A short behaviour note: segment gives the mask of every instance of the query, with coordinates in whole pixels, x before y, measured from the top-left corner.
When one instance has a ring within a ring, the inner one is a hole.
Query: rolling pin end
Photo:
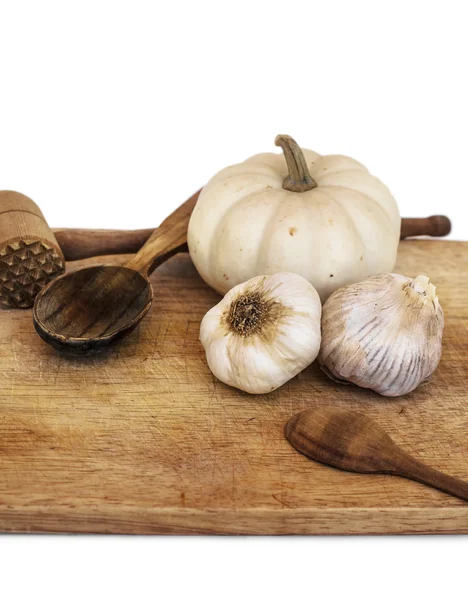
[[[445,236],[449,234],[451,230],[451,223],[450,219],[446,216],[442,215],[434,215],[429,218],[430,222],[434,229],[433,236],[441,237]]]

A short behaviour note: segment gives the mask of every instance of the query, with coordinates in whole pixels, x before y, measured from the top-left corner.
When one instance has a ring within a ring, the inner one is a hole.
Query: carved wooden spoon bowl
[[[69,354],[89,354],[97,352],[131,332],[135,328],[151,307],[152,299],[152,289],[148,279],[138,272],[126,267],[106,266],[97,266],[79,270],[57,279],[43,291],[35,304],[33,315],[36,330],[43,339],[56,349]]]
[[[33,318],[36,331],[46,342],[61,352],[76,355],[94,354],[133,331],[151,307],[153,295],[148,277],[157,266],[182,249],[186,243],[189,218],[198,197],[197,193],[165,220],[136,255],[124,266],[95,266],[82,269],[58,277],[42,290],[36,298],[33,310]]]
[[[285,425],[285,436],[294,448],[308,457],[319,462],[348,471],[370,474],[390,474],[412,479],[468,501],[468,483],[443,473],[422,463],[403,451],[375,421],[360,413],[327,407],[310,408],[295,415]]]

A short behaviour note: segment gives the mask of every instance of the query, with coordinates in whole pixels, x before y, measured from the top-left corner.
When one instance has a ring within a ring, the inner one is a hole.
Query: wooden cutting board
[[[434,281],[446,316],[443,359],[431,382],[401,399],[385,399],[370,391],[334,384],[313,365],[274,394],[253,397],[217,382],[208,370],[198,336],[200,318],[220,298],[201,281],[187,255],[177,256],[152,275],[155,294],[154,306],[137,331],[105,355],[92,358],[62,358],[34,333],[30,310],[0,309],[0,530],[8,531],[151,533],[322,534],[417,533],[468,532],[468,504],[414,482],[387,476],[368,476],[343,472],[312,462],[292,449],[283,436],[283,423],[296,412],[321,403],[364,411],[379,422],[403,448],[433,466],[468,481],[468,243],[431,241],[402,241],[396,271],[412,277],[424,272]]]

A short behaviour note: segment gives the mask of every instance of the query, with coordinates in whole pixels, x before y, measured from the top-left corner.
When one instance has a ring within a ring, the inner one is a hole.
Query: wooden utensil
[[[410,237],[424,236],[443,237],[449,234],[451,230],[451,221],[447,216],[441,215],[435,215],[425,218],[402,218],[401,230],[400,235],[400,239],[404,239]]]
[[[76,355],[93,354],[102,350],[110,344],[131,332],[150,309],[152,301],[152,288],[148,278],[154,269],[183,248],[186,243],[189,218],[198,197],[197,193],[165,220],[136,255],[123,266],[95,266],[68,273],[54,280],[37,295],[33,310],[34,323],[37,333],[50,345],[63,352]]]
[[[28,196],[12,191],[0,191],[0,303],[17,308],[23,308],[32,307],[36,294],[51,280],[65,271],[65,259],[57,241],[38,206]]]
[[[388,474],[400,476],[417,481],[468,501],[468,483],[443,473],[420,462],[398,447],[389,436],[375,421],[360,413],[327,407],[310,408],[295,415],[285,424],[285,436],[294,448],[313,460],[348,471],[370,474]]]
[[[82,229],[63,228],[52,230],[67,261],[79,260],[95,256],[136,253],[149,238],[154,230],[150,229],[130,230]],[[423,236],[442,237],[449,234],[451,227],[450,220],[445,216],[437,215],[425,218],[402,218],[401,233],[401,240],[408,237]]]

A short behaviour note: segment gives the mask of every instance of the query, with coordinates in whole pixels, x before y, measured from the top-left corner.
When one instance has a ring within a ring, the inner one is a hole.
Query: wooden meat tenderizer
[[[0,303],[17,308],[27,308],[32,306],[39,291],[54,278],[65,271],[65,259],[57,241],[38,206],[28,197],[20,193],[12,191],[0,191]]]

